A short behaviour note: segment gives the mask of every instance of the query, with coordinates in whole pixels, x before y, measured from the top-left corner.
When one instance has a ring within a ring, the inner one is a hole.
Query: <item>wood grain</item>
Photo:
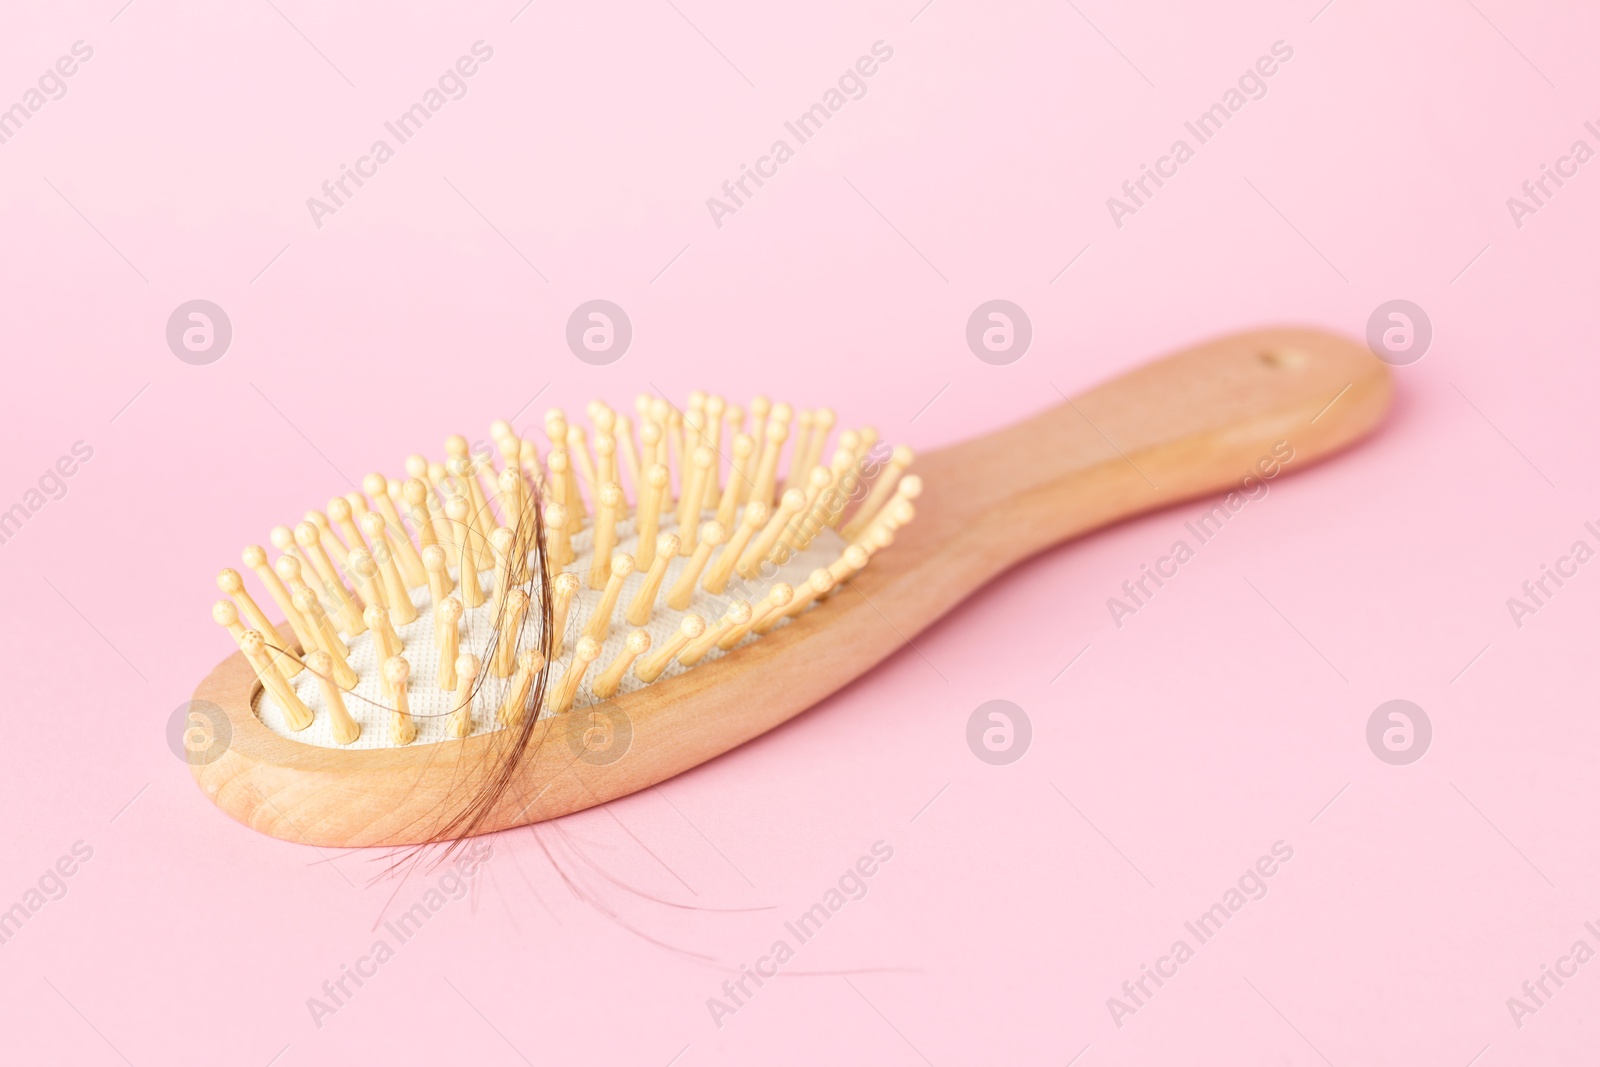
[[[1388,370],[1358,342],[1313,330],[1273,329],[1224,337],[1153,362],[1013,426],[918,458],[916,470],[925,481],[915,520],[848,585],[813,610],[729,655],[597,706],[542,722],[531,741],[536,751],[481,832],[554,818],[647,788],[735,748],[812,706],[906,645],[908,640],[1001,572],[1055,544],[1131,516],[1237,485],[1281,441],[1294,449],[1293,474],[1360,438],[1379,423],[1392,398]],[[407,845],[429,841],[478,785],[504,742],[503,733],[400,749],[341,751],[302,744],[268,731],[251,710],[258,683],[241,653],[217,665],[194,695],[224,709],[232,740],[222,757],[192,770],[204,793],[234,818],[266,834],[319,846]],[[589,711],[603,711],[632,732],[624,754],[608,763],[583,759],[569,736],[589,727]]]

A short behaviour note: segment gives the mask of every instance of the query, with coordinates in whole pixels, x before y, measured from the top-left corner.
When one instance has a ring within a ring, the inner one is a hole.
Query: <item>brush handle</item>
[[[1393,391],[1387,367],[1356,341],[1314,330],[1274,329],[1227,336],[1152,362],[1011,427],[917,458],[925,489],[916,501],[917,517],[894,546],[856,579],[868,597],[878,587],[924,625],[1000,572],[1043,549],[1135,515],[1240,485],[1248,475],[1293,473],[1346,446],[1372,429],[1387,409]],[[921,591],[904,588],[907,571],[918,576]]]

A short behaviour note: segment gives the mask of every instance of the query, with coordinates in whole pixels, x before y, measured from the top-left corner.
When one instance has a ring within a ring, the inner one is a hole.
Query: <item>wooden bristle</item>
[[[446,551],[437,545],[432,545],[422,551],[422,558],[429,577],[430,597],[437,608],[454,590],[455,584],[448,571]]]
[[[320,531],[314,522],[306,521],[295,527],[295,538],[303,556],[310,560],[320,582],[321,594],[336,603],[340,628],[346,635],[352,637],[365,631],[365,624],[351,594],[344,584],[322,544]]]
[[[482,565],[475,550],[472,546],[479,537],[469,521],[470,504],[462,496],[450,500],[445,507],[450,520],[455,557],[452,561],[457,565],[460,597],[465,607],[476,608],[483,604],[486,598],[481,585],[478,572]]]
[[[258,632],[267,646],[272,661],[279,664],[283,675],[288,678],[294,678],[302,670],[301,665],[283,652],[290,647],[247,591],[238,572],[230,568],[219,573],[217,583],[222,591],[232,597],[251,629]]]
[[[748,624],[752,616],[752,606],[745,600],[734,600],[715,628],[707,628],[701,636],[691,641],[680,654],[679,661],[685,666],[692,666],[737,629]]]
[[[544,666],[544,657],[537,650],[525,650],[518,656],[516,672],[499,709],[498,718],[501,724],[509,727],[519,724],[524,717],[537,674]]]
[[[592,499],[601,484],[597,476],[595,466],[588,449],[586,436],[581,426],[569,424],[566,440],[566,448],[569,459],[582,483],[583,488],[588,490]]]
[[[788,423],[775,418],[766,425],[763,435],[761,456],[756,468],[749,499],[771,505],[775,491],[780,452],[788,434]]]
[[[245,548],[242,553],[242,560],[246,566],[256,573],[292,628],[301,647],[308,650],[316,648],[315,638],[306,627],[304,620],[291,601],[292,593],[275,569],[268,565],[266,552],[262,547],[253,545]],[[298,560],[293,557],[284,557],[279,561],[295,567],[298,574]]]
[[[747,579],[756,577],[762,564],[767,561],[789,521],[799,512],[805,502],[804,494],[798,489],[789,489],[784,493],[777,510],[773,512],[765,526],[746,550],[738,562],[738,572]]]
[[[387,601],[379,569],[370,552],[363,547],[351,551],[349,555],[349,571],[355,582],[357,594],[366,607],[387,607]]]
[[[618,542],[617,525],[620,518],[622,499],[622,489],[614,483],[607,483],[598,492],[598,508],[594,531],[592,561],[588,574],[588,584],[591,589],[603,589],[610,570],[610,560]]]
[[[306,512],[302,520],[312,524],[317,531],[320,544],[325,554],[331,557],[342,568],[347,566],[347,548],[334,531],[328,518],[324,512],[313,509]],[[301,537],[297,526],[296,533],[296,542],[304,549],[305,543]]]
[[[303,588],[294,594],[294,606],[307,621],[307,626],[314,635],[312,643],[305,646],[307,652],[315,650],[325,652],[331,659],[336,679],[342,687],[352,688],[358,683],[358,677],[347,661],[348,650],[333,627],[328,615],[323,611],[314,594],[309,589]]]
[[[386,520],[378,512],[369,512],[362,520],[361,524],[372,545],[372,555],[376,559],[382,575],[384,589],[393,622],[398,625],[405,625],[415,620],[418,614],[410,595],[407,582],[400,571],[393,542],[390,538]],[[426,584],[425,571],[422,584]]]
[[[543,517],[546,529],[547,561],[551,567],[564,567],[575,559],[567,529],[570,514],[564,505],[557,503],[550,503],[544,509]]]
[[[650,568],[654,562],[662,503],[667,491],[670,475],[667,467],[659,463],[652,463],[645,476],[645,484],[640,494],[637,525],[639,546],[636,562],[640,568]]]
[[[888,462],[879,473],[868,495],[852,519],[840,531],[847,540],[853,540],[860,535],[889,500],[897,487],[902,475],[912,462],[913,456],[912,450],[901,445],[893,451]]]
[[[403,656],[393,656],[385,661],[382,668],[384,677],[388,684],[392,703],[390,733],[391,739],[397,746],[409,745],[416,737],[417,730],[410,713],[409,696],[407,690],[410,668],[408,661]]]
[[[786,583],[779,583],[774,585],[767,599],[751,619],[750,629],[760,632],[765,632],[764,628],[770,629],[783,614],[795,595],[795,589]]]
[[[677,555],[680,540],[676,534],[661,534],[654,543],[654,560],[648,571],[644,580],[629,607],[626,617],[628,622],[635,626],[642,626],[649,622],[653,611],[655,600],[665,579],[668,567]]]
[[[824,567],[813,571],[804,584],[796,589],[795,597],[782,613],[782,617],[792,618],[804,610],[817,599],[826,595],[835,585],[831,572]],[[780,619],[774,618],[766,623],[764,628],[758,627],[755,632],[762,634],[768,632]]]
[[[509,467],[501,471],[498,482],[500,492],[498,502],[501,509],[504,526],[515,533],[522,517],[523,506],[522,499],[523,480],[520,471],[513,467]]]
[[[608,699],[615,695],[623,679],[636,658],[648,651],[651,645],[650,633],[642,629],[635,629],[629,633],[622,648],[616,655],[612,662],[593,683],[592,691],[597,698]]]
[[[460,655],[459,640],[459,623],[465,610],[460,601],[448,595],[437,604],[435,618],[436,643],[439,655],[438,684],[440,689],[448,691],[456,686],[456,663]]]
[[[669,592],[666,602],[667,606],[676,611],[682,611],[688,608],[696,585],[714,549],[725,541],[725,532],[721,523],[712,520],[702,524],[698,531],[698,543],[689,561],[681,570],[677,580]]]
[[[585,636],[580,638],[575,646],[572,660],[559,682],[546,696],[545,709],[557,715],[568,711],[571,707],[582,679],[590,664],[600,656],[601,644],[592,637]]]
[[[242,637],[245,631],[245,627],[239,620],[237,608],[231,600],[223,599],[215,602],[213,608],[213,620],[229,631],[230,635],[237,641]]]
[[[490,614],[495,617],[499,615],[506,592],[511,585],[513,570],[515,566],[515,532],[508,527],[503,526],[494,530],[490,536],[495,558],[494,575],[490,600]]]
[[[647,683],[655,681],[691,641],[701,636],[705,629],[705,622],[701,616],[692,613],[684,616],[678,630],[663,647],[635,666],[635,673],[640,680]]]
[[[454,693],[454,707],[447,725],[451,737],[464,738],[472,733],[475,681],[480,670],[480,662],[477,656],[470,653],[461,653],[454,663],[456,686]]]
[[[368,475],[364,481],[364,487],[368,496],[373,499],[376,514],[381,515],[393,537],[390,544],[396,553],[398,566],[408,587],[417,588],[427,584],[426,574],[419,554],[409,537],[405,536],[403,523],[389,491],[389,482],[383,474],[375,473]]]
[[[580,584],[578,577],[570,572],[564,572],[552,578],[552,630],[550,640],[551,656],[559,657],[562,652],[572,600],[579,588]]]
[[[318,677],[322,689],[324,705],[328,710],[333,737],[337,744],[350,745],[359,738],[361,729],[349,712],[343,700],[342,689],[354,686],[354,681],[347,684],[337,682],[335,674],[336,662],[327,651],[317,650],[306,658],[307,667]]]
[[[615,427],[617,450],[622,459],[622,465],[627,474],[629,483],[637,490],[640,484],[641,474],[641,465],[637,447],[634,441],[631,420],[625,415],[619,415],[616,420]]]
[[[327,517],[333,529],[342,540],[347,552],[360,548],[364,550],[368,548],[357,524],[350,504],[344,497],[334,497],[329,500],[326,512]]]
[[[751,541],[768,521],[769,511],[766,505],[757,502],[746,506],[742,519],[733,536],[727,543],[706,575],[704,586],[705,591],[713,596],[721,595],[742,555],[747,549]]]
[[[608,577],[601,598],[584,630],[584,634],[602,642],[609,636],[612,616],[626,579],[635,570],[635,562],[632,556],[625,553],[619,553],[612,557]]]
[[[380,605],[371,605],[365,610],[364,619],[369,629],[373,633],[380,661],[384,661],[399,654],[403,646],[390,621],[388,610]]]
[[[716,520],[726,528],[731,528],[734,524],[740,499],[745,467],[754,451],[754,440],[746,434],[738,433],[733,438],[731,467],[726,483],[716,504]]]
[[[495,677],[504,678],[511,675],[518,649],[518,642],[529,603],[527,593],[518,586],[507,593],[503,607],[503,616],[496,616],[497,621],[494,654],[491,664],[491,672]]]
[[[244,631],[239,640],[239,645],[265,688],[273,695],[283,711],[288,727],[296,732],[308,728],[313,721],[313,715],[278,666],[286,657],[274,660],[267,646],[267,640],[261,631],[252,629]]]

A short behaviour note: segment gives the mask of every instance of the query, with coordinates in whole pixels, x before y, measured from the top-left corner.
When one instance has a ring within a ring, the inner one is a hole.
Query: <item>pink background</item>
[[[1518,1029],[1505,1003],[1600,919],[1595,640],[1600,564],[1590,564],[1519,630],[1505,602],[1600,518],[1593,445],[1600,162],[1591,162],[1519,230],[1504,202],[1600,119],[1595,12],[1576,2],[1015,3],[879,2],[758,8],[714,0],[355,5],[97,0],[8,13],[0,40],[0,107],[82,39],[95,55],[0,151],[7,384],[0,402],[0,509],[81,439],[95,455],[0,552],[7,723],[0,755],[0,909],[17,901],[80,839],[94,855],[0,952],[3,1059],[20,1063],[1014,1063],[1551,1064],[1592,1060],[1600,965],[1593,961]],[[998,582],[859,683],[756,743],[648,792],[540,829],[501,833],[469,899],[448,907],[319,1029],[305,1004],[435,879],[384,880],[381,854],[321,852],[252,834],[207,804],[164,741],[166,719],[230,645],[209,617],[217,568],[361,475],[516,411],[702,388],[741,398],[762,390],[927,450],[1006,423],[1169,349],[1236,328],[1300,321],[1359,335],[1376,305],[1403,296],[1427,310],[1436,336],[1424,360],[1401,369],[1391,422],[1351,455],[1277,482],[1120,630],[1104,601],[1171,543],[1198,505],[1144,518],[1050,553]],[[1119,230],[1104,203],[1279,39],[1295,50],[1268,87]],[[719,230],[703,203],[881,38],[895,54],[833,121]],[[481,38],[494,59],[335,216],[314,227],[304,202]],[[718,1029],[706,1003],[880,839],[895,855],[791,965]],[[1279,839],[1295,852],[1254,901],[1120,1029],[1105,1004]],[[633,348],[611,367],[580,364],[561,338],[570,310],[595,296],[621,303],[636,327]],[[225,358],[204,368],[178,362],[163,341],[171,309],[194,297],[220,303],[236,331]],[[1015,365],[981,364],[962,339],[970,310],[1000,296],[1028,310],[1036,339]],[[1410,767],[1380,763],[1363,739],[1368,715],[1392,698],[1415,700],[1433,720],[1432,750]],[[966,748],[967,716],[995,697],[1026,708],[1035,737],[1020,763],[988,767]]]

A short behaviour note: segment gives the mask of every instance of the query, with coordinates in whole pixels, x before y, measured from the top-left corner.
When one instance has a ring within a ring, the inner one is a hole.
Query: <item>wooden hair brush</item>
[[[771,730],[859,676],[999,573],[1047,547],[1116,521],[1235,485],[1287,442],[1298,469],[1357,440],[1379,422],[1392,396],[1387,368],[1357,342],[1310,329],[1274,329],[1225,337],[1151,363],[1011,427],[917,458],[866,430],[833,434],[834,414],[754,401],[746,411],[696,393],[681,410],[661,398],[639,397],[635,421],[597,402],[589,406],[592,437],[554,410],[544,420],[548,451],[497,422],[489,448],[450,438],[444,465],[411,456],[403,482],[380,475],[271,538],[279,556],[253,545],[242,556],[284,621],[271,622],[236,570],[223,570],[214,615],[240,646],[201,683],[190,706],[192,772],[207,796],[238,820],[276,837],[323,846],[407,845],[449,840],[557,817],[644,789]]]

